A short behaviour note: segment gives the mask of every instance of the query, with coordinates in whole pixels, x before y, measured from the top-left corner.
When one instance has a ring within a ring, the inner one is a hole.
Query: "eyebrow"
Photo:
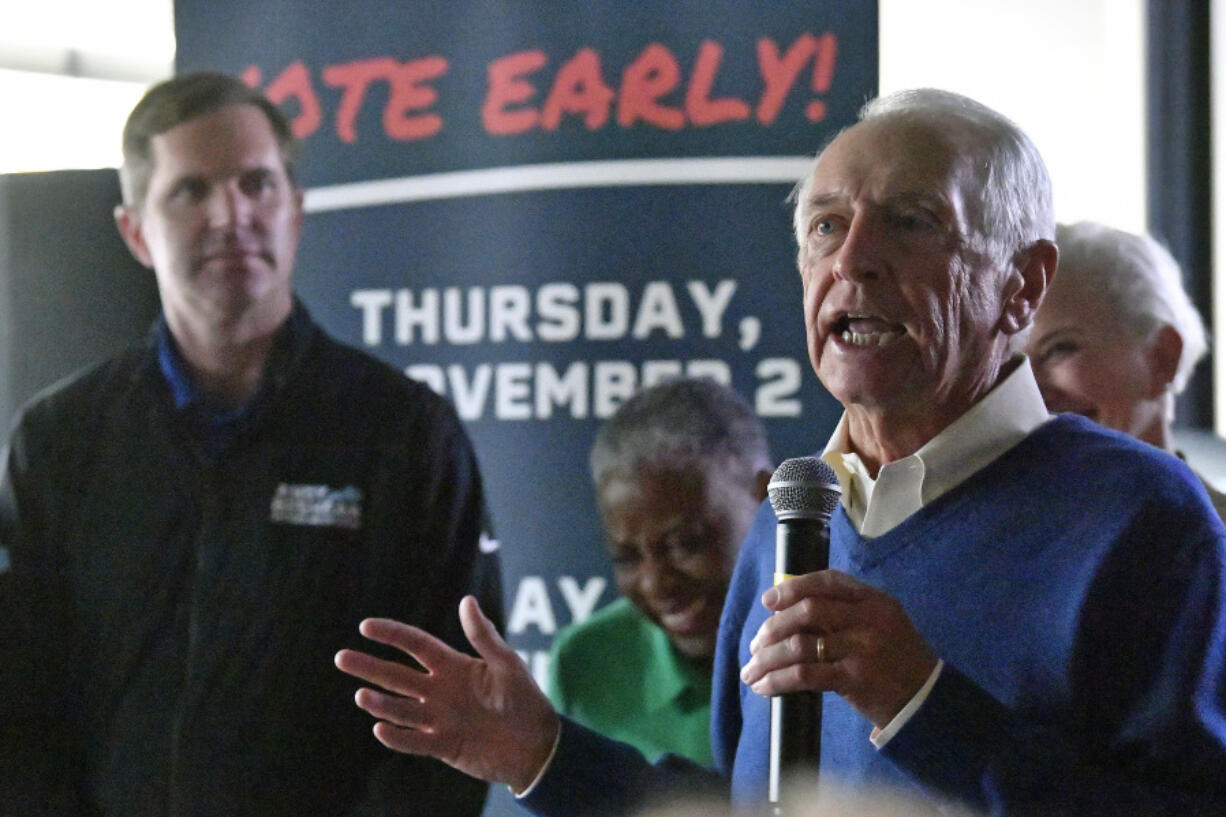
[[[807,198],[805,204],[811,209],[819,209],[845,200],[847,197],[841,194],[829,193],[818,193]]]
[[[1056,327],[1047,332],[1040,335],[1036,335],[1034,339],[1036,344],[1040,346],[1054,339],[1058,339],[1063,335],[1071,335],[1075,336],[1081,333],[1081,327],[1071,324]]]
[[[188,186],[206,182],[204,175],[199,173],[185,172],[171,179],[165,188],[168,193],[174,193]]]
[[[887,205],[899,204],[912,205],[937,205],[943,210],[948,211],[952,208],[946,197],[938,194],[909,191],[904,191],[889,195],[884,201],[875,203]],[[820,208],[843,202],[849,198],[846,194],[838,193],[816,193],[807,198],[806,203],[810,208]]]

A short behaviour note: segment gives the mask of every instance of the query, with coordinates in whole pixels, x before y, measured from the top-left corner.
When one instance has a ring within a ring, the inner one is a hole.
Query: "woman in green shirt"
[[[708,735],[712,659],[721,611],[737,552],[765,494],[771,465],[764,427],[743,399],[730,389],[706,379],[682,378],[646,388],[620,407],[598,431],[591,454],[591,470],[616,584],[623,597],[558,634],[553,645],[546,692],[559,712],[594,730],[637,747],[652,761],[664,753],[680,754],[707,765],[713,764]]]

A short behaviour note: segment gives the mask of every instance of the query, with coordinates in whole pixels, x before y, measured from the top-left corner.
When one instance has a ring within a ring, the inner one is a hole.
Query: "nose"
[[[235,181],[216,186],[209,197],[208,210],[210,225],[215,228],[247,225],[251,217],[251,203]]]
[[[875,279],[882,273],[881,236],[872,215],[858,211],[852,218],[842,242],[835,255],[832,271],[836,279],[859,283]]]
[[[672,563],[667,549],[645,548],[639,578],[639,590],[644,596],[655,597],[666,594],[670,591],[677,581],[678,575],[676,568]]]

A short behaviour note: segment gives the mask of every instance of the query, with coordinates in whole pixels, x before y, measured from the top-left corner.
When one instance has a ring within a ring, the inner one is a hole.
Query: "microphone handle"
[[[800,692],[770,697],[770,743],[768,795],[773,817],[783,817],[789,813],[788,800],[782,789],[792,775],[807,768],[816,777],[819,767],[822,704],[820,692]],[[826,569],[829,563],[829,519],[791,519],[779,522],[777,526],[775,585],[798,575]]]

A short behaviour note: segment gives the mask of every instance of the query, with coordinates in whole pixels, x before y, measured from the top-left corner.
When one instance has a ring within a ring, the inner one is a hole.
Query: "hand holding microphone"
[[[775,584],[763,595],[763,604],[772,612],[749,645],[752,655],[741,671],[741,678],[755,693],[772,698],[771,749],[768,792],[775,816],[786,813],[779,801],[779,783],[792,769],[803,770],[812,781],[817,775],[820,747],[821,692],[835,690],[874,727],[886,728],[930,679],[939,660],[915,627],[900,602],[888,593],[828,566],[831,515],[838,504],[839,490],[833,470],[816,458],[796,458],[780,464],[767,489],[777,518]]]
[[[826,569],[829,562],[829,520],[839,501],[840,491],[834,471],[816,457],[804,457],[785,460],[775,472],[768,485],[768,497],[778,520],[777,529],[774,585],[793,577]],[[772,696],[768,793],[775,814],[782,814],[785,808],[781,800],[781,778],[798,767],[809,767],[816,773],[820,757],[821,693],[804,691]],[[816,640],[817,660],[824,661],[824,639],[819,635]]]

